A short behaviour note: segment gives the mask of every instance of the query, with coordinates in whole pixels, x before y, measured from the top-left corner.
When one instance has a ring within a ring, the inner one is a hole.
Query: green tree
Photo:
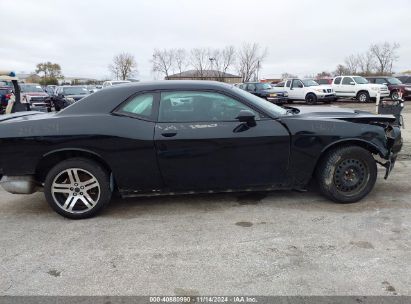
[[[35,72],[41,75],[41,73],[44,80],[47,78],[57,79],[63,77],[60,65],[56,63],[52,63],[50,61],[42,63],[37,63]]]

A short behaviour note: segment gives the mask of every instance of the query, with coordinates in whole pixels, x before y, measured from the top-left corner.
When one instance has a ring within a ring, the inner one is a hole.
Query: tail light
[[[5,97],[6,99],[10,99],[12,95],[13,94],[5,94]]]

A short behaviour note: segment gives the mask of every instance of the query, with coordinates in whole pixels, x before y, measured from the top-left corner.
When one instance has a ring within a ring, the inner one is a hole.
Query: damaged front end
[[[400,128],[397,126],[392,126],[390,123],[384,126],[386,138],[386,143],[387,153],[384,157],[384,161],[376,160],[379,164],[386,168],[386,172],[384,178],[387,179],[394,166],[395,162],[403,144]]]

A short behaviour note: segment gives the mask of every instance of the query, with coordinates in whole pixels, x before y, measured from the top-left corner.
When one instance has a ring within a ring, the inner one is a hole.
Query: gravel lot
[[[404,130],[405,146],[401,158],[389,179],[383,181],[381,169],[375,190],[360,203],[345,205],[334,204],[324,199],[314,190],[306,193],[284,192],[242,194],[227,194],[114,200],[99,217],[80,221],[67,220],[52,212],[41,193],[25,196],[11,195],[0,189],[0,295],[222,295],[411,295],[411,227],[410,174],[411,110],[406,108],[405,118],[408,129]],[[373,110],[374,106],[348,103],[340,105]]]

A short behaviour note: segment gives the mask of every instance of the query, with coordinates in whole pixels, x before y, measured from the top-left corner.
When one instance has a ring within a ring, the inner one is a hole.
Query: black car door
[[[185,190],[236,189],[243,189],[248,187],[278,184],[284,182],[289,159],[289,135],[287,131],[278,121],[268,118],[236,99],[221,93],[206,91],[174,91],[161,93],[158,120],[155,127],[154,138],[157,151],[158,162],[165,186],[171,191]],[[249,110],[255,114],[255,125],[239,122],[236,118],[241,110]]]

